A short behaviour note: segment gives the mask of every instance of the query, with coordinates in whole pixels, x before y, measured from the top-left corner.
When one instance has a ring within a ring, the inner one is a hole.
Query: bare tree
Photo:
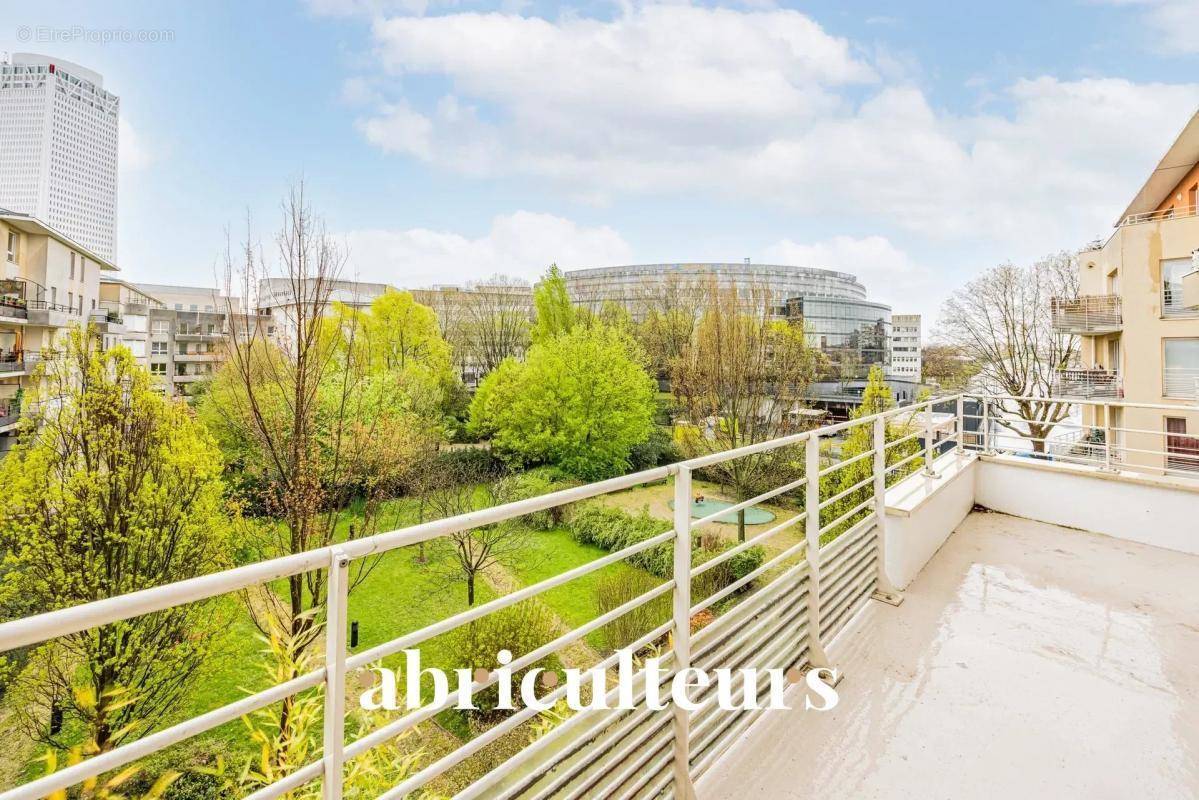
[[[809,385],[821,367],[822,355],[808,346],[802,328],[770,319],[771,299],[768,290],[754,286],[741,295],[736,288],[719,289],[714,283],[707,292],[711,299],[696,328],[692,342],[672,364],[672,390],[700,431],[685,442],[692,455],[732,449],[773,439],[795,431],[800,424],[796,412],[804,407]],[[740,499],[747,499],[760,491],[764,483],[777,477],[796,456],[785,447],[734,459],[713,466]],[[745,540],[744,512],[738,516],[738,539]]]
[[[302,182],[293,189],[282,205],[282,224],[275,238],[278,266],[272,271],[249,235],[236,254],[226,249],[226,286],[236,273],[250,309],[270,307],[270,315],[238,314],[232,298],[227,298],[228,357],[202,407],[228,449],[242,453],[242,467],[253,475],[258,503],[282,524],[257,525],[252,544],[263,558],[302,552],[332,544],[344,522],[348,494],[361,484],[354,471],[375,469],[383,462],[371,448],[379,443],[394,443],[394,436],[374,427],[386,417],[368,412],[386,399],[386,386],[359,391],[363,365],[354,358],[357,315],[339,314],[336,324],[330,324],[331,294],[346,260],[346,252],[333,240],[309,207]],[[281,594],[266,587],[247,596],[248,609],[261,631],[284,630],[300,654],[319,636],[325,604],[325,571],[320,569],[289,577]],[[371,533],[371,514],[379,505],[368,503],[366,523],[347,527],[351,539]],[[354,565],[350,583],[351,591],[369,574],[377,559]],[[285,701],[280,724],[286,727],[290,704]]]
[[[433,585],[439,590],[452,583],[465,583],[467,604],[475,605],[479,578],[488,570],[495,567],[511,566],[528,552],[532,530],[518,519],[449,534],[431,545],[437,555],[430,563],[430,577]],[[435,518],[445,518],[508,502],[517,496],[517,478],[501,475],[480,465],[477,461],[463,459],[450,462],[427,479],[422,505]]]
[[[988,393],[1044,399],[995,401],[994,421],[1030,441],[1034,452],[1044,452],[1044,442],[1056,424],[1068,416],[1071,403],[1053,398],[1056,373],[1074,365],[1078,355],[1078,337],[1055,332],[1051,323],[1050,298],[1055,297],[1074,298],[1078,291],[1077,263],[1071,254],[1064,252],[1046,257],[1026,269],[1006,263],[989,269],[954,293],[944,305],[938,335],[979,369],[978,378]]]
[[[528,347],[532,314],[532,295],[527,283],[518,279],[497,275],[485,281],[469,285],[464,304],[463,317],[466,327],[464,335],[467,347],[482,376],[492,371],[506,358],[519,355]]]

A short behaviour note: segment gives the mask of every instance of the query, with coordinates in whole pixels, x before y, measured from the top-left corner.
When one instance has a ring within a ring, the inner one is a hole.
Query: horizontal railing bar
[[[875,498],[871,497],[861,503],[857,506],[843,514],[827,525],[820,528],[819,533],[822,535],[836,527],[855,514],[867,508],[875,503]]]
[[[884,475],[888,475],[904,466],[917,458],[923,459],[926,455],[926,449],[921,449],[921,450],[905,458],[884,470]]]
[[[737,590],[779,563],[794,555],[806,547],[806,541],[800,541],[741,578],[705,599],[690,609],[689,614],[693,616]]]
[[[855,455],[848,459],[842,460],[819,471],[818,474],[819,477],[824,477],[829,474],[863,459],[874,455],[875,451],[872,447],[871,449],[862,453]]]
[[[511,673],[516,673],[546,657],[565,645],[576,641],[634,609],[672,590],[675,584],[673,580],[669,580],[591,621],[560,636],[525,655],[512,661],[508,666]],[[457,692],[448,695],[441,703],[428,705],[385,725],[346,745],[344,753],[347,761],[429,719],[458,702]],[[486,681],[472,683],[470,691],[475,692],[490,686],[498,680],[498,673],[492,670]]]
[[[708,524],[723,516],[736,512],[777,496],[806,484],[807,476],[776,488],[722,510],[713,513],[697,520],[692,521],[691,526],[692,531],[701,526]]]
[[[541,711],[535,707],[528,707],[519,711],[440,759],[378,797],[378,800],[393,800],[400,798],[421,787],[434,778],[460,763],[471,755],[507,734],[526,721],[539,715]],[[543,702],[551,704],[565,696],[569,686],[564,684],[539,699]],[[588,678],[594,671],[605,671],[609,665],[616,663],[618,656],[615,654],[604,661],[581,673]]]
[[[246,796],[243,800],[273,800],[323,776],[323,759],[310,763],[281,779]]]
[[[894,447],[905,443],[911,440],[925,435],[925,430],[918,430],[916,431],[891,441],[884,443],[884,450],[888,450]]]
[[[691,577],[694,578],[734,557],[744,551],[766,540],[775,536],[790,527],[806,519],[806,512],[801,512],[768,530],[746,540],[695,567],[691,571]]]
[[[854,492],[867,487],[873,483],[875,475],[871,474],[865,478],[852,486],[820,502],[818,508],[821,510]]]
[[[165,729],[9,790],[0,796],[0,800],[34,800],[67,788],[90,778],[125,765],[274,703],[279,702],[297,693],[320,685],[325,680],[325,669],[321,668],[187,720]]]
[[[967,399],[976,399],[982,402],[1013,401],[1034,402],[1045,404],[1070,405],[1074,404],[1098,406],[1114,406],[1154,410],[1168,410],[1177,411],[1181,409],[1193,408],[1199,411],[1199,406],[1191,406],[1137,402],[1132,402],[1117,398],[1034,397],[1028,396],[963,394]]]
[[[84,604],[0,624],[0,651],[9,650],[137,616],[201,600],[327,566],[333,556],[330,546]],[[674,464],[595,483],[561,490],[536,497],[341,543],[337,546],[347,558],[356,559],[423,542],[433,538],[511,519],[629,487],[664,479],[677,472],[680,465]]]
[[[676,535],[670,530],[570,570],[463,612],[350,657],[346,662],[346,669],[358,669],[386,656],[417,645],[430,638],[447,632],[459,626],[541,594],[551,589],[661,544],[671,541]]]

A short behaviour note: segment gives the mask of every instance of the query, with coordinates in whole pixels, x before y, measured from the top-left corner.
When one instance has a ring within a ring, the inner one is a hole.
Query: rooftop
[[[833,712],[767,711],[696,786],[701,800],[753,797],[938,798],[1049,797],[1199,797],[1199,669],[1199,557],[1001,514],[970,513],[909,587],[901,607],[871,602],[829,653],[847,676],[839,686],[840,702]]]

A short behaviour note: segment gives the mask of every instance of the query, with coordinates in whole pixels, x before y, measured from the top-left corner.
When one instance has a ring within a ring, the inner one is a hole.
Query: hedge
[[[593,545],[610,552],[621,550],[670,530],[671,524],[652,517],[645,509],[634,515],[614,507],[598,503],[587,503],[576,510],[568,524],[576,541]],[[663,579],[673,578],[673,544],[667,542],[628,556],[627,562]],[[760,546],[752,546],[726,561],[728,578],[726,584],[738,580],[759,567],[765,559],[765,550]],[[733,542],[722,542],[716,549],[700,548],[694,551],[697,562],[702,563],[735,546]]]

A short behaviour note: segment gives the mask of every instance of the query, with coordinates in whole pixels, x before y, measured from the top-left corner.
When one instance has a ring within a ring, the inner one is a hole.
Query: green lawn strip
[[[526,585],[537,583],[607,555],[607,551],[594,546],[577,542],[566,527],[560,527],[549,531],[539,532],[531,538],[532,546],[528,557],[511,566],[510,570]],[[618,562],[580,577],[542,593],[539,597],[573,628],[581,627],[602,614],[595,595],[595,584],[604,576],[649,575],[643,571],[623,562]],[[595,649],[606,652],[610,650],[602,628],[584,638]],[[658,584],[662,580],[651,576]]]

